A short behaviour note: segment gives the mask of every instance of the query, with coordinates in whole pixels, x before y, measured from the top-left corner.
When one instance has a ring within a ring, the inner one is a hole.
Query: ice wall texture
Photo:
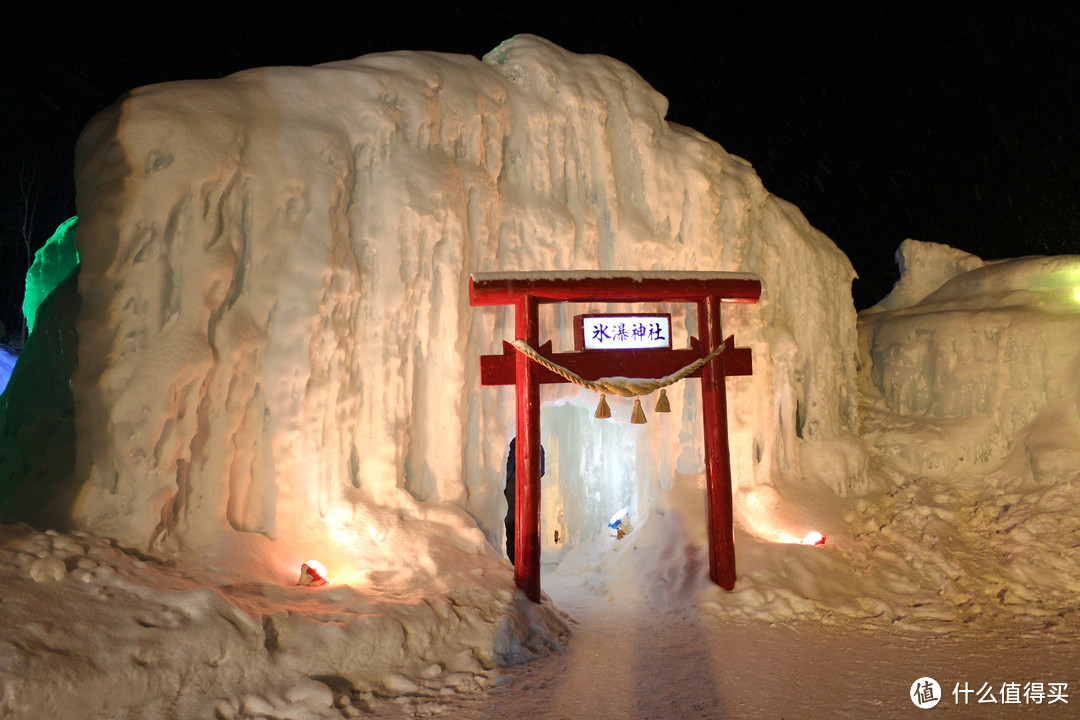
[[[724,309],[725,329],[754,350],[755,375],[729,383],[736,482],[743,489],[782,478],[820,477],[841,492],[860,483],[863,457],[855,440],[855,325],[849,261],[795,209],[767,192],[750,166],[692,130],[665,122],[666,100],[623,63],[604,57],[571,54],[539,38],[519,35],[483,58],[401,51],[312,67],[252,69],[220,80],[172,83],[137,89],[90,122],[78,145],[80,364],[73,381],[78,410],[78,467],[87,484],[75,512],[77,525],[163,550],[209,544],[228,528],[280,537],[301,536],[330,521],[380,526],[375,508],[392,509],[394,524],[434,506],[463,509],[494,539],[501,525],[502,470],[513,421],[512,390],[480,388],[477,358],[513,336],[512,311],[468,306],[467,281],[471,272],[505,270],[725,270],[757,273],[765,287],[760,305]],[[672,438],[690,472],[701,471],[701,432],[693,389],[680,395],[682,429]],[[543,321],[566,347],[555,313]]]
[[[860,385],[870,404],[864,429],[870,444],[909,474],[960,482],[966,477],[995,477],[1012,485],[1032,480],[1051,484],[1074,477],[1080,459],[1080,325],[1080,256],[1035,257],[989,262],[945,246],[907,241],[897,254],[904,274],[890,298],[860,316]]]

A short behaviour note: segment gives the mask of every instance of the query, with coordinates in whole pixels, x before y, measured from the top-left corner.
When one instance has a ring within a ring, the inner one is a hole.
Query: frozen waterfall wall
[[[854,272],[842,253],[792,206],[768,194],[750,166],[698,133],[665,122],[666,100],[623,63],[604,57],[571,54],[539,38],[519,35],[483,58],[416,52],[389,53],[313,67],[252,69],[220,80],[170,83],[135,90],[91,121],[78,144],[80,351],[73,387],[77,403],[78,471],[88,480],[75,510],[78,525],[161,550],[205,545],[229,528],[280,537],[305,532],[315,520],[378,506],[415,514],[432,501],[465,509],[492,538],[499,532],[503,461],[513,422],[512,389],[480,388],[477,359],[513,337],[512,311],[468,306],[467,283],[471,272],[506,270],[725,270],[757,273],[765,288],[759,305],[724,308],[724,330],[754,350],[755,375],[728,383],[736,486],[742,488],[813,476],[843,493],[862,481],[862,452],[854,441],[856,318],[849,291]],[[700,473],[701,433],[694,389],[672,398],[682,404],[681,463]],[[815,468],[801,459],[808,444],[835,447],[838,462]],[[557,311],[543,322],[565,349],[570,336]]]

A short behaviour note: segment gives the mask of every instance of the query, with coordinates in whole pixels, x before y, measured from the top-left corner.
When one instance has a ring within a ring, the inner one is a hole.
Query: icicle
[[[671,411],[670,403],[666,394],[666,390],[662,388],[655,408],[655,411],[659,413],[670,413]]]
[[[599,402],[593,417],[600,419],[606,419],[611,417],[611,412],[607,402],[605,394],[601,394]]]
[[[636,398],[631,418],[631,423],[636,424],[645,424],[647,421],[643,410],[641,404],[640,398]]]

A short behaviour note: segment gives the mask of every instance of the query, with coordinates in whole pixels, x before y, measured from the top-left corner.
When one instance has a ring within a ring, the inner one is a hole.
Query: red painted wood
[[[516,353],[515,370],[517,409],[516,413],[515,470],[515,569],[515,582],[533,602],[540,603],[540,437],[539,366],[521,353]],[[536,348],[539,341],[538,303],[533,297],[522,297],[516,303],[516,338],[524,340]]]
[[[718,297],[722,302],[741,303],[756,303],[761,293],[760,280],[733,272],[730,276],[715,279],[607,277],[551,278],[523,278],[491,280],[470,278],[470,302],[473,306],[496,305],[514,305],[521,297],[530,296],[542,303],[567,302],[699,302],[710,296]]]
[[[704,356],[700,349],[681,349],[677,350],[613,351],[576,353],[556,353],[541,351],[541,355],[588,380],[614,376],[659,379],[674,373]],[[502,355],[481,355],[481,384],[487,386],[508,385],[516,383],[516,368],[518,352],[506,342],[509,352]],[[752,354],[750,348],[734,348],[734,339],[730,336],[727,347],[721,356],[726,376],[752,375]],[[540,384],[563,383],[570,381],[546,368],[540,367]],[[702,368],[687,377],[701,377]]]
[[[732,486],[727,428],[726,387],[724,362],[717,358],[704,366],[701,384],[702,390],[706,477],[706,496],[710,573],[711,579],[726,590],[731,590],[735,583],[735,562],[733,526]],[[700,303],[698,314],[703,343],[711,353],[722,334],[720,318],[720,299],[710,296]]]
[[[725,377],[740,376],[748,376],[753,374],[752,352],[750,348],[736,348],[733,334],[725,340],[725,350],[720,356]]]
[[[703,338],[688,351],[637,351],[620,360],[618,374],[639,377],[662,377],[711,352],[721,338],[720,305],[727,302],[754,303],[760,298],[761,282],[749,275],[718,273],[711,277],[591,277],[578,273],[576,277],[542,278],[528,277],[470,278],[470,301],[472,305],[514,305],[516,310],[516,337],[538,347],[538,307],[540,303],[568,302],[684,302],[696,304]],[[533,602],[540,602],[540,427],[539,384],[564,381],[510,347],[503,356],[482,356],[481,365],[484,385],[515,383],[517,406],[515,525],[515,582]],[[729,336],[726,351],[695,374],[701,376],[705,446],[710,575],[713,581],[730,591],[735,585],[735,570],[731,470],[727,432],[726,375],[751,375],[752,363],[749,348],[734,348],[734,338]],[[598,356],[604,372],[571,354],[552,354],[549,342],[539,352],[591,380],[611,373],[615,353],[579,353]],[[663,360],[634,358],[644,352],[669,356]],[[671,354],[689,351],[689,361]],[[584,363],[580,371],[572,364],[578,362]],[[506,376],[512,365],[513,379]],[[676,366],[666,371],[668,361]]]

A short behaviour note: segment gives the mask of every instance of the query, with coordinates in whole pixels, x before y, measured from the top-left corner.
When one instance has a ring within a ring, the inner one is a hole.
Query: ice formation
[[[876,305],[864,314],[870,315],[881,310],[902,309],[918,302],[952,278],[984,265],[981,259],[964,251],[942,245],[906,239],[895,253],[901,276],[890,293]]]
[[[477,359],[513,337],[510,310],[469,308],[466,283],[473,272],[508,270],[727,270],[757,273],[766,289],[759,306],[724,310],[725,329],[757,355],[756,374],[730,386],[735,482],[747,497],[782,477],[826,482],[840,493],[862,482],[863,463],[855,440],[855,315],[850,298],[851,264],[794,207],[768,194],[749,165],[698,133],[665,122],[666,100],[627,66],[607,57],[573,55],[539,38],[519,35],[483,59],[406,51],[307,68],[261,68],[214,81],[172,83],[135,90],[89,123],[76,150],[80,271],[42,305],[43,326],[32,337],[63,339],[78,315],[78,364],[58,412],[36,412],[39,433],[74,407],[75,470],[41,467],[16,475],[41,493],[47,524],[75,529],[62,535],[10,528],[1,565],[20,587],[21,604],[3,603],[12,647],[52,646],[69,610],[109,599],[117,611],[101,621],[132,654],[93,651],[95,627],[74,623],[67,634],[71,669],[82,662],[144,677],[145,693],[126,698],[91,694],[76,674],[33,671],[42,656],[13,654],[5,708],[23,712],[78,685],[105,708],[158,708],[149,698],[180,695],[175,707],[252,688],[278,688],[276,697],[313,692],[305,678],[333,678],[348,692],[433,693],[485,685],[495,668],[560,646],[566,627],[549,606],[531,608],[502,560],[503,471],[513,416],[512,391],[480,388]],[[551,469],[545,481],[545,532],[562,527],[561,553],[602,533],[612,512],[626,506],[634,517],[664,506],[664,487],[700,492],[701,432],[695,389],[671,391],[676,414],[627,431],[628,408],[615,404],[613,423],[590,418],[594,401],[566,388],[546,393],[543,422]],[[180,627],[191,640],[176,662],[209,670],[173,689],[165,647]],[[543,315],[544,336],[569,349],[572,308]],[[315,557],[328,567],[330,586],[291,589],[302,563]],[[245,717],[267,702],[264,695],[217,708],[218,715]],[[695,331],[683,307],[671,307],[678,346]],[[28,621],[42,591],[66,595]],[[812,461],[854,450],[839,465]],[[67,357],[40,340],[42,356]]]
[[[26,320],[29,332],[32,333],[36,322],[38,308],[53,290],[60,285],[78,264],[79,260],[74,241],[78,221],[78,217],[72,217],[60,224],[54,233],[35,254],[33,262],[27,273],[23,307],[23,314]]]
[[[536,37],[518,36],[479,60],[429,53],[392,53],[314,67],[258,69],[213,81],[171,83],[136,90],[91,121],[78,146],[79,249],[82,260],[79,368],[72,381],[78,409],[78,474],[88,482],[73,512],[78,526],[142,548],[201,550],[232,532],[253,532],[294,543],[305,552],[340,546],[342,534],[369,559],[403,514],[451,525],[464,534],[476,522],[494,547],[500,546],[503,467],[513,412],[509,391],[480,389],[477,358],[513,336],[509,312],[469,308],[466,289],[470,272],[501,270],[730,270],[756,273],[766,288],[759,306],[726,310],[724,324],[758,358],[754,377],[731,385],[735,483],[744,492],[784,474],[819,478],[841,493],[862,481],[854,390],[855,317],[850,298],[851,264],[795,208],[766,192],[750,166],[699,134],[665,122],[666,100],[627,66],[607,57],[574,55]],[[701,469],[700,428],[693,391],[672,398],[682,417],[670,428],[650,430],[648,455],[660,480]],[[561,446],[552,483],[572,470],[590,482],[612,467],[587,463],[596,424],[559,416],[578,440]],[[549,315],[545,334],[566,348],[571,340],[567,309]],[[843,462],[814,463],[807,447],[826,447]],[[392,560],[419,568],[426,552]],[[594,513],[604,519],[615,509],[606,504]]]
[[[764,285],[760,304],[724,308],[724,330],[754,352],[754,374],[728,382],[739,582],[730,594],[708,584],[704,556],[701,429],[694,380],[670,389],[672,414],[629,425],[630,403],[613,402],[610,422],[591,418],[595,399],[566,386],[542,389],[541,433],[548,460],[541,499],[545,567],[605,612],[616,597],[649,617],[812,621],[979,634],[1003,624],[1038,645],[1045,632],[1071,638],[1080,593],[1077,357],[1080,261],[1075,257],[988,262],[950,248],[909,241],[900,249],[902,280],[881,305],[855,318],[849,261],[792,206],[766,192],[750,166],[694,131],[665,122],[666,100],[618,60],[568,53],[539,38],[519,35],[482,59],[406,51],[307,68],[263,68],[212,81],[172,83],[135,90],[88,125],[77,150],[80,268],[48,297],[0,411],[0,486],[3,512],[67,531],[0,527],[0,716],[355,718],[387,696],[408,696],[418,715],[448,712],[444,699],[506,681],[497,669],[563,646],[568,625],[552,604],[532,605],[516,590],[502,553],[503,473],[513,422],[512,390],[480,387],[478,359],[513,337],[511,310],[468,307],[467,277],[482,271],[724,270],[755,273]],[[541,312],[542,336],[569,350],[572,307]],[[330,585],[295,587],[302,562],[325,563]],[[696,331],[684,307],[672,305],[677,346]],[[767,672],[820,680],[823,676],[769,657]],[[607,522],[625,507],[631,532],[616,540]],[[824,548],[798,544],[810,530],[829,536]],[[69,386],[75,323],[79,362]]]
[[[969,254],[961,260],[968,269],[953,272],[931,292],[914,294],[911,302],[891,306],[885,302],[861,316],[862,388],[889,417],[921,417],[919,434],[900,446],[893,440],[876,448],[910,474],[939,478],[993,475],[1007,460],[1020,465],[1009,472],[1018,479],[1053,485],[1072,476],[1080,465],[1077,422],[1080,343],[1080,260],[1075,256],[1035,257],[985,263]],[[921,252],[935,268],[948,267],[957,250],[925,244]],[[868,427],[866,436],[875,442],[877,435]],[[1037,442],[1026,439],[1031,433],[1044,439]]]
[[[1075,502],[1080,488],[1080,256],[1034,257],[986,262],[942,245],[922,244],[915,250],[939,287],[910,295],[907,301],[884,310],[886,303],[860,316],[860,386],[864,399],[862,435],[891,489],[878,507],[858,504],[852,517],[858,541],[882,542],[877,536],[903,538],[901,556],[911,563],[916,586],[939,586],[938,593],[951,607],[933,611],[949,617],[1016,615],[1054,627],[1076,610],[1075,594],[1080,588],[1080,553],[1074,540],[1080,521]],[[908,284],[931,289],[915,272]],[[900,253],[914,249],[909,240]]]

